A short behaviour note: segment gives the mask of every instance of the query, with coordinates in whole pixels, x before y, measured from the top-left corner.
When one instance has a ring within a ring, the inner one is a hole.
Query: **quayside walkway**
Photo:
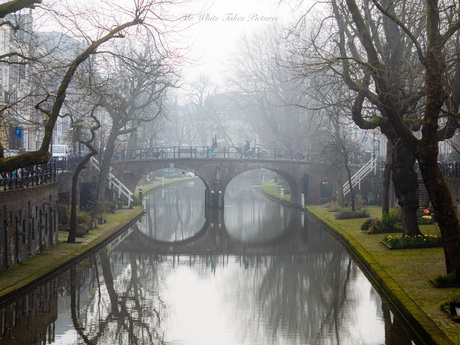
[[[32,286],[36,281],[49,276],[85,256],[100,246],[110,241],[116,237],[118,233],[134,222],[145,212],[141,206],[136,206],[131,209],[126,208],[117,210],[115,214],[104,214],[104,218],[108,221],[94,230],[90,230],[88,234],[81,238],[77,238],[77,243],[66,243],[68,232],[59,232],[59,244],[12,267],[7,270],[0,273],[0,299],[2,302],[18,294]]]
[[[321,206],[307,206],[308,211],[321,223],[326,226],[337,239],[342,242],[347,250],[378,290],[391,299],[393,305],[411,324],[415,324],[423,338],[421,343],[442,345],[447,344],[460,344],[460,324],[453,321],[442,311],[440,305],[447,301],[460,298],[460,288],[434,288],[429,280],[445,273],[444,253],[442,248],[405,249],[401,250],[389,250],[380,243],[386,234],[377,234],[369,235],[359,229],[365,219],[336,220],[333,213]],[[369,207],[372,217],[381,218],[381,209],[377,207]],[[432,228],[428,230],[422,224],[421,231],[425,233],[431,232]]]

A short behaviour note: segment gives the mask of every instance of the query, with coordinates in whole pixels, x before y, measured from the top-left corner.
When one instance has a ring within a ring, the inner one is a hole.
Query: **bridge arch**
[[[232,179],[243,172],[264,168],[272,171],[283,177],[289,185],[291,190],[291,206],[302,206],[302,194],[305,194],[305,203],[320,204],[320,184],[326,176],[326,168],[321,164],[302,161],[293,161],[246,159],[199,158],[165,158],[163,159],[153,159],[118,161],[112,162],[112,173],[132,191],[145,175],[156,170],[170,168],[181,169],[193,172],[202,179],[206,187],[206,199],[212,207],[222,207],[226,188]]]

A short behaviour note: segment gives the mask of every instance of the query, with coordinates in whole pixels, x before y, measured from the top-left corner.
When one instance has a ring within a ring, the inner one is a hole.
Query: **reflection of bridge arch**
[[[204,254],[215,255],[219,254],[242,255],[296,254],[305,253],[306,249],[305,243],[309,240],[307,233],[306,224],[303,212],[297,211],[293,212],[290,220],[284,232],[280,235],[274,238],[260,242],[243,242],[233,238],[228,234],[223,221],[223,210],[212,210],[206,218],[205,224],[201,230],[193,236],[187,239],[175,242],[168,242],[155,240],[141,232],[136,226],[130,237],[122,244],[123,250],[140,252],[144,253],[169,254]],[[315,248],[318,244],[312,244],[309,248]]]
[[[152,171],[169,168],[174,168],[193,171],[203,180],[207,191],[207,199],[212,206],[223,206],[223,200],[226,188],[231,180],[238,175],[247,171],[259,169],[268,169],[282,176],[290,186],[291,194],[291,204],[299,207],[302,203],[301,197],[304,193],[306,203],[320,203],[320,185],[326,178],[327,174],[326,167],[322,164],[303,161],[242,159],[204,158],[169,158],[165,159],[152,159],[112,162],[112,173],[126,185],[132,192],[143,176]],[[221,200],[218,199],[221,194]]]

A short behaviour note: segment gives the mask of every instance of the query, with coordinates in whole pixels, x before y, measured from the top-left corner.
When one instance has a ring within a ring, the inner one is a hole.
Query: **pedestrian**
[[[245,155],[248,151],[250,147],[250,143],[249,140],[246,140],[245,144],[243,148],[243,152]]]

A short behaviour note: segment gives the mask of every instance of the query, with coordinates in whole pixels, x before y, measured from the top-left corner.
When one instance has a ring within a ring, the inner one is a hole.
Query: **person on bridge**
[[[250,143],[249,140],[246,140],[245,145],[243,147],[243,152],[245,155],[248,151],[250,147]]]

